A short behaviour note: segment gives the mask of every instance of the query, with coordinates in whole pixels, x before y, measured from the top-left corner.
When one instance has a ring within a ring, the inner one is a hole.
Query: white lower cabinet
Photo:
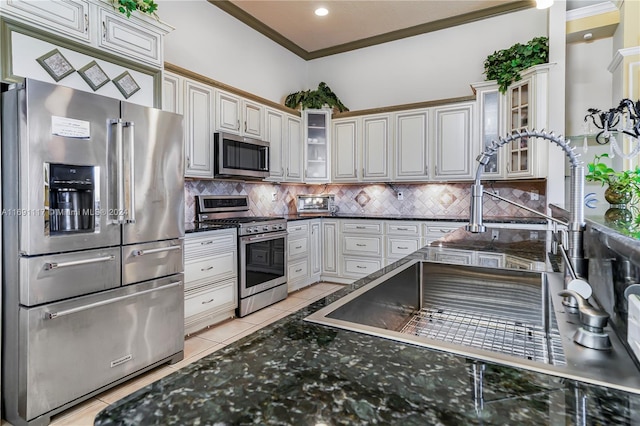
[[[190,334],[206,327],[235,316],[235,310],[238,304],[237,245],[237,238],[236,229],[224,229],[186,234],[184,248],[185,302],[185,333]]]
[[[418,250],[423,246],[422,235],[422,223],[418,221],[387,221],[385,224],[385,250],[386,264],[392,263]]]
[[[339,277],[338,264],[339,219],[325,219],[323,218],[321,222],[322,235],[321,236],[322,243],[321,270],[322,278],[335,279]]]
[[[384,227],[383,221],[373,220],[353,220],[345,219],[340,221],[340,246],[339,256],[340,260],[339,271],[341,277],[349,279],[357,279],[365,276],[381,268],[384,264]]]
[[[288,291],[292,292],[316,282],[320,280],[320,240],[317,236],[320,231],[320,219],[309,219],[289,222],[287,227],[288,231],[287,264],[287,273]]]
[[[432,242],[437,240],[460,228],[461,227],[465,226],[466,222],[443,222],[439,221],[437,222],[422,222],[423,230],[423,246],[428,245]]]

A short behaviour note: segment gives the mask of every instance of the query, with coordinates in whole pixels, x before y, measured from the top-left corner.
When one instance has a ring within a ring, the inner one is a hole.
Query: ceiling
[[[304,59],[308,60],[421,34],[535,6],[535,0],[329,0],[207,0]],[[328,16],[318,17],[312,12],[321,5],[329,10]]]

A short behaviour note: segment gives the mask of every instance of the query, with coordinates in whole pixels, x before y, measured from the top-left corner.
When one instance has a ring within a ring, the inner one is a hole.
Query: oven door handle
[[[47,313],[46,316],[49,319],[53,319],[65,316],[110,304],[123,301],[124,300],[155,292],[172,288],[183,284],[181,280],[176,282],[172,282],[166,285],[145,290],[101,301],[61,311]]]
[[[288,235],[288,231],[282,231],[280,232],[273,232],[267,233],[251,236],[246,236],[240,237],[240,240],[244,242],[255,242],[269,240],[284,237]]]

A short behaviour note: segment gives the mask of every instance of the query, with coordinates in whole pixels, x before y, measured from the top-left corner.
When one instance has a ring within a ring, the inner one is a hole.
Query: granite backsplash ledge
[[[328,184],[310,185],[212,180],[186,180],[185,185],[185,217],[187,222],[192,222],[195,217],[195,195],[249,195],[252,213],[259,216],[296,214],[296,195],[327,193],[335,194],[335,200],[339,213],[348,214],[365,214],[387,216],[410,216],[467,218],[469,213],[470,183],[427,183],[413,184],[405,183],[383,184]],[[546,208],[546,183],[543,179],[533,181],[499,181],[484,186],[488,190],[498,190],[500,195],[538,211],[544,212]],[[485,196],[484,211],[486,217],[538,217],[503,201]],[[398,200],[396,195],[400,190],[405,195],[402,201]],[[538,200],[531,200],[532,196],[537,191]],[[275,192],[277,201],[272,201],[272,196]]]

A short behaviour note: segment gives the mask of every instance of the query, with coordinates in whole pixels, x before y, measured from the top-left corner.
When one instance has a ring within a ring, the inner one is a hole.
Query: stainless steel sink
[[[577,314],[567,312],[558,293],[564,287],[562,274],[458,265],[415,260],[392,271],[309,316],[305,320],[317,323],[454,353],[478,359],[613,387],[640,394],[640,371],[612,329],[607,327],[613,346],[612,351],[599,351],[582,347],[574,343],[572,337],[579,324]]]

